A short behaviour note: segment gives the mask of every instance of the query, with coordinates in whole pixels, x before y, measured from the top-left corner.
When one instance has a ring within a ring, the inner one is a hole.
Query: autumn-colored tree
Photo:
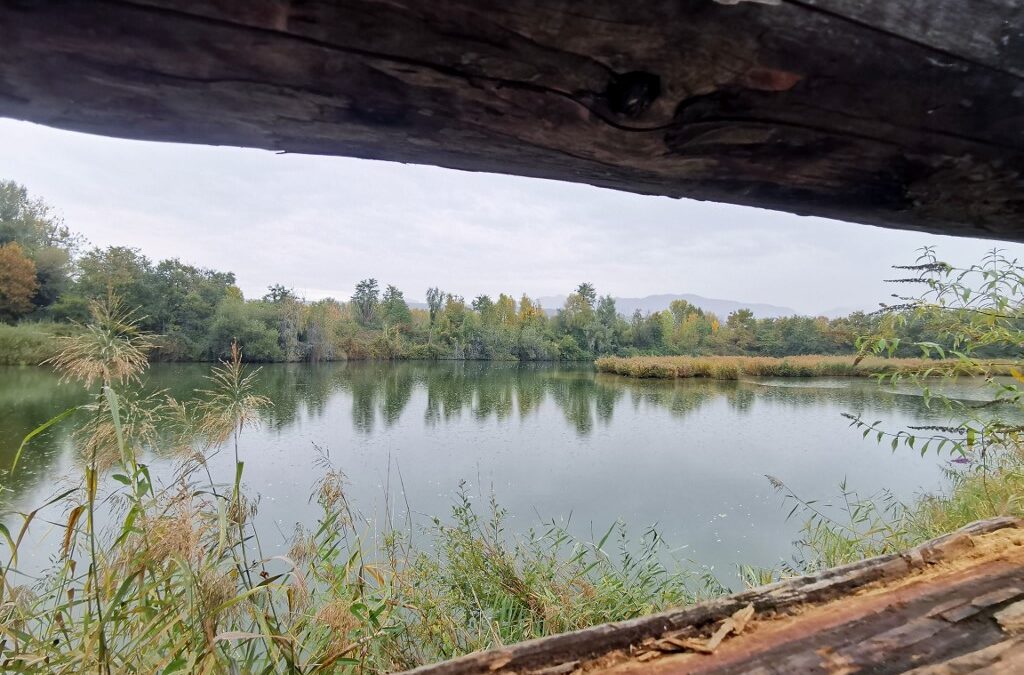
[[[543,324],[547,318],[545,313],[539,302],[533,300],[524,293],[519,302],[518,322],[522,325],[528,325]]]
[[[494,305],[493,311],[495,320],[498,324],[506,328],[514,328],[517,322],[515,299],[503,293],[501,293]]]
[[[33,310],[32,300],[38,288],[35,263],[26,256],[21,246],[14,241],[0,246],[0,319],[13,320]]]

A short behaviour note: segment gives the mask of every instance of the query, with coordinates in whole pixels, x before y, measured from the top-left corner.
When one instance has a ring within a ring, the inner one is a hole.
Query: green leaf
[[[111,412],[111,419],[114,427],[119,450],[121,456],[122,466],[127,467],[131,466],[131,464],[124,438],[122,424],[120,418],[119,400],[113,390],[110,386],[104,386],[103,391]]]
[[[24,449],[30,440],[73,413],[78,410],[80,406],[76,406],[61,413],[40,425],[26,435],[15,454],[11,467],[11,471],[13,472]]]

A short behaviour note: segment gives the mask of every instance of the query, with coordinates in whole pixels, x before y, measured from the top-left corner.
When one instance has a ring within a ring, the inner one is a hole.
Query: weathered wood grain
[[[639,192],[746,204],[887,226],[1024,241],[1024,21],[1019,3],[1009,0],[822,0],[736,1],[400,0],[0,0],[0,114],[70,129],[134,138],[248,146],[293,152],[345,155],[553,178]]]
[[[1010,518],[982,521],[902,554],[880,557],[829,570],[817,575],[789,580],[687,608],[625,622],[614,623],[472,655],[412,671],[418,675],[476,675],[482,673],[614,672],[619,675],[638,672],[684,673],[811,672],[901,672],[930,663],[943,663],[1009,638],[992,615],[1024,597],[1024,534],[1021,522]],[[628,657],[648,652],[666,636],[681,639],[710,635],[720,622],[750,604],[755,608],[754,631],[726,641],[712,656],[691,652],[654,659]],[[984,536],[1013,528],[1013,541],[1003,541],[1003,547],[982,554]]]

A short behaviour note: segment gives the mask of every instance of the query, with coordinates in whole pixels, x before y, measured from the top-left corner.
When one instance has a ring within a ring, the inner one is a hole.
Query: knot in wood
[[[636,117],[646,110],[661,93],[661,84],[659,75],[642,71],[633,71],[623,74],[617,74],[612,77],[607,86],[606,93],[609,109],[615,113],[629,117]]]

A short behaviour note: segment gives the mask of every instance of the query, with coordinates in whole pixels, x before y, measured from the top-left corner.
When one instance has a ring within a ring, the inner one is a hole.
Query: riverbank
[[[867,376],[896,371],[920,368],[928,362],[922,359],[892,359],[868,357],[858,361],[856,355],[842,356],[807,355],[780,358],[740,356],[704,356],[604,357],[595,360],[597,371],[637,378],[673,379],[680,378],[703,378],[723,380],[736,380],[744,376],[777,377],[836,377]],[[934,361],[935,365],[951,362]]]
[[[341,380],[324,367],[308,368],[320,380],[281,382],[276,394],[260,383],[295,370],[266,368],[256,378],[236,361],[216,368],[203,385],[188,382],[179,389],[200,397],[167,402],[108,385],[107,405],[72,436],[77,446],[96,449],[87,467],[72,462],[79,488],[63,493],[48,511],[22,509],[27,515],[11,514],[5,532],[58,523],[60,545],[43,580],[23,575],[35,539],[8,538],[1,627],[11,647],[9,658],[26,663],[25,672],[77,672],[93,670],[311,671],[345,666],[368,673],[391,672],[481,650],[689,605],[728,592],[709,568],[676,557],[691,554],[703,562],[708,547],[672,548],[655,529],[632,530],[588,507],[587,519],[606,525],[582,539],[558,519],[537,522],[532,528],[513,527],[516,510],[486,492],[457,489],[449,512],[431,507],[426,530],[401,517],[383,522],[359,514],[360,481],[349,481],[320,450],[315,457],[318,477],[310,499],[303,487],[292,490],[287,501],[267,492],[287,475],[261,447],[254,427],[262,415],[272,415],[276,429],[305,403],[287,400],[286,392],[301,392],[321,416],[332,409],[321,383],[352,393],[353,427],[366,433],[379,408],[381,425],[395,425],[408,401],[424,401],[428,413],[412,417],[457,419],[456,410],[471,412],[477,443],[481,419],[506,416],[511,400],[523,405],[547,390],[566,416],[592,413],[609,422],[615,397],[606,385],[594,387],[593,398],[574,386],[594,379],[563,378],[542,387],[517,377],[460,394],[440,386],[454,379],[450,373],[431,379],[423,373],[367,373],[359,380]],[[770,501],[781,498],[808,521],[791,562],[772,569],[739,565],[737,584],[756,585],[875,554],[903,550],[934,534],[992,514],[1020,513],[1021,469],[1019,454],[1009,452],[955,467],[948,490],[907,504],[849,498],[854,508],[827,518],[774,478]],[[439,482],[420,464],[413,480],[374,481],[370,497],[383,488],[385,503],[409,498],[418,483],[436,492]],[[262,518],[302,524],[279,550],[257,527],[257,503]],[[554,475],[529,449],[551,445],[523,440],[514,459],[533,477]],[[158,456],[176,457],[175,481],[162,481],[158,465],[143,448],[158,443]],[[784,443],[761,423],[759,457]],[[30,471],[39,451],[40,433],[17,464],[17,472]],[[755,405],[782,430],[794,429],[766,402]],[[623,485],[638,484],[606,457],[604,467]],[[672,506],[695,521],[700,511],[677,496]],[[708,453],[716,464],[739,465],[724,451]],[[726,483],[695,465],[717,493]],[[643,490],[653,492],[659,471],[649,468]],[[307,512],[289,512],[289,501],[311,506]],[[678,412],[694,401],[676,398],[670,406]],[[704,418],[711,429],[740,427]],[[331,438],[306,425],[307,438]],[[662,457],[656,464],[678,486]],[[638,464],[640,453],[629,453],[628,464]],[[415,382],[429,388],[417,397]]]

